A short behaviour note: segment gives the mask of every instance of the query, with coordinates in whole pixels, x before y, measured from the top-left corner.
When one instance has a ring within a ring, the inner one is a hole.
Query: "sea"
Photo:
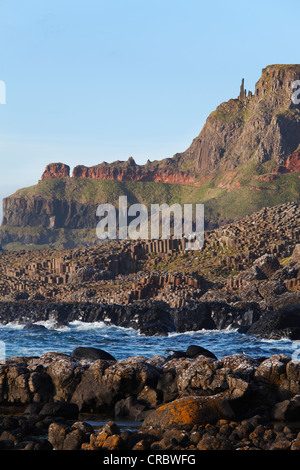
[[[90,347],[102,349],[114,356],[117,361],[134,356],[142,356],[149,358],[158,355],[166,357],[173,351],[185,351],[189,345],[196,345],[206,348],[215,354],[218,359],[234,354],[243,353],[253,358],[269,357],[274,354],[285,354],[296,360],[300,359],[300,341],[293,341],[288,339],[272,340],[264,339],[240,333],[234,329],[193,331],[182,333],[172,333],[165,337],[157,336],[146,336],[134,329],[108,325],[102,322],[88,323],[75,321],[62,328],[55,328],[51,321],[37,323],[47,328],[31,330],[24,329],[24,325],[13,323],[0,326],[0,361],[17,356],[30,357],[35,356],[39,357],[48,351],[69,354],[77,347]]]

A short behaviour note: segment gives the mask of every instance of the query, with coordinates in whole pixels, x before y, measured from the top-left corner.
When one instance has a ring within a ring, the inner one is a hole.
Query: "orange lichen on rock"
[[[161,406],[148,416],[144,422],[144,426],[157,426],[163,429],[179,428],[180,429],[191,429],[194,425],[198,425],[210,423],[218,421],[220,419],[232,419],[234,414],[228,401],[222,396],[218,395],[205,397],[200,396],[183,397]]]

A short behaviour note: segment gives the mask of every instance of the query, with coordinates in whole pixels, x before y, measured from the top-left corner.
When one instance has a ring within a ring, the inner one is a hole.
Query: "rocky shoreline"
[[[91,348],[77,348],[71,355],[49,352],[40,357],[17,357],[8,359],[0,368],[0,450],[127,450],[163,451],[168,450],[300,450],[300,362],[288,356],[280,354],[265,358],[254,359],[244,354],[237,354],[220,358],[198,345],[192,345],[185,351],[178,351],[168,356],[154,356],[149,359],[139,356],[117,361],[107,352]],[[87,413],[93,416],[103,412],[108,419],[104,425],[96,428],[81,417]],[[126,419],[137,422],[136,430],[123,429],[117,422]]]
[[[190,331],[236,329],[239,333],[253,335],[263,338],[270,339],[287,338],[293,340],[300,340],[300,305],[287,306],[274,311],[262,311],[255,302],[239,303],[235,306],[224,301],[216,300],[190,303],[190,307],[172,308],[164,302],[154,301],[138,301],[129,305],[122,305],[87,302],[58,303],[22,300],[13,302],[0,302],[0,324],[5,325],[9,323],[24,324],[26,328],[41,328],[38,322],[52,321],[55,328],[67,326],[70,322],[78,320],[84,322],[102,322],[111,325],[139,330],[141,334],[152,336],[166,336],[171,333],[181,333]],[[294,294],[299,296],[299,292]]]

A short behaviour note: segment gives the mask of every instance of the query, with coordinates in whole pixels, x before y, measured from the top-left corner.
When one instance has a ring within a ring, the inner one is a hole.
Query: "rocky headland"
[[[273,206],[291,201],[299,202],[300,184],[299,174],[300,164],[300,121],[299,106],[293,102],[293,82],[300,79],[300,65],[277,65],[265,66],[253,92],[245,91],[243,79],[239,95],[221,104],[209,115],[203,128],[187,150],[170,157],[138,165],[132,157],[124,161],[104,162],[93,166],[79,165],[72,169],[66,164],[60,162],[48,164],[37,185],[21,189],[3,200],[3,219],[0,231],[0,243],[14,249],[30,245],[36,248],[45,246],[57,248],[97,244],[95,229],[97,224],[96,209],[99,204],[108,202],[117,207],[119,195],[127,195],[129,204],[140,203],[149,207],[153,203],[205,203],[206,227],[213,228],[235,221],[266,206]]]

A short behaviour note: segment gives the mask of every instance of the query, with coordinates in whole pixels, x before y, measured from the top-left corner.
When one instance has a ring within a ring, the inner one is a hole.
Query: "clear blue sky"
[[[264,66],[275,63],[295,63],[299,62],[298,39],[296,30],[299,7],[296,2],[273,0],[232,1],[170,0],[42,0],[0,0],[0,80],[5,81],[7,89],[7,103],[0,106],[0,152],[1,158],[0,199],[19,188],[37,183],[47,163],[61,161],[73,167],[78,164],[93,165],[104,161],[127,160],[130,155],[139,163],[171,156],[186,149],[199,133],[208,115],[221,102],[238,96],[242,76],[247,89],[253,90]]]

